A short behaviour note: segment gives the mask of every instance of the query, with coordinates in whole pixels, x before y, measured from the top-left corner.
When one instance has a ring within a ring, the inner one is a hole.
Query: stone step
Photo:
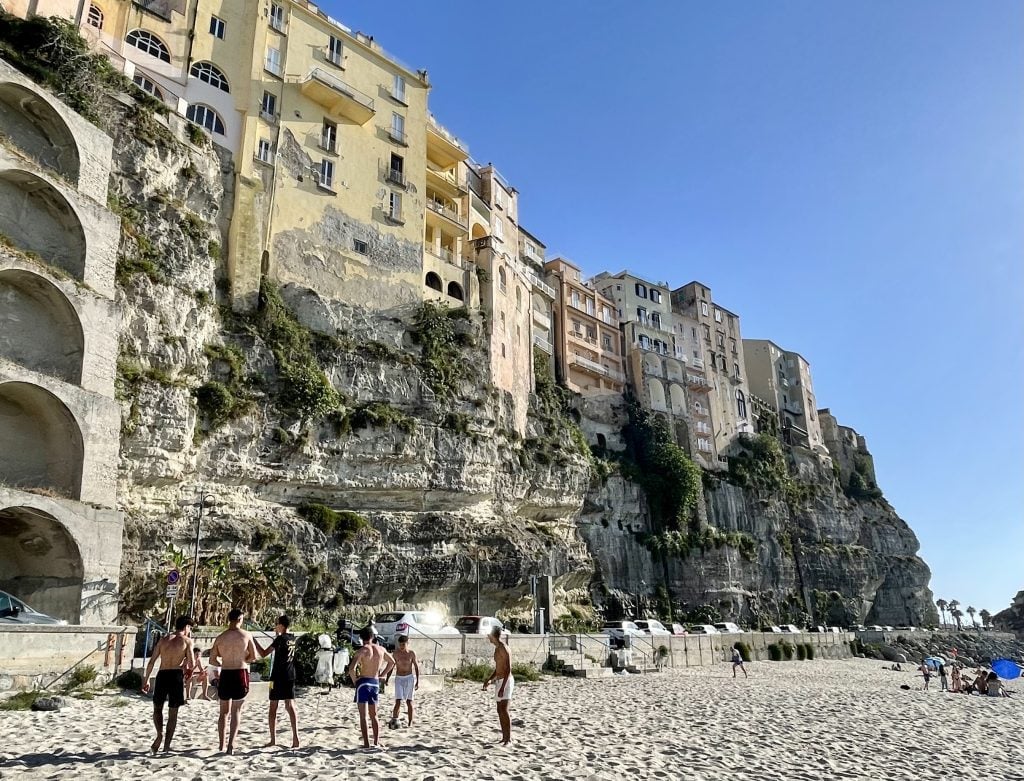
[[[630,674],[645,674],[662,672],[662,668],[654,666],[649,666],[639,667],[635,665],[630,665],[625,668]]]

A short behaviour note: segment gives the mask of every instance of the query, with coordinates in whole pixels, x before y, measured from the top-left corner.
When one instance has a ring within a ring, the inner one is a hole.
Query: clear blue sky
[[[735,2],[563,0],[501,2],[381,3],[377,0],[322,3],[332,14],[432,77],[431,108],[443,123],[468,142],[476,160],[494,163],[520,192],[520,222],[553,249],[577,260],[588,273],[625,268],[676,285],[698,278],[712,286],[716,300],[741,315],[744,336],[771,339],[811,360],[818,401],[867,437],[883,491],[920,538],[936,595],[998,612],[1024,584],[1024,417],[1021,406],[1024,344],[1024,6],[1019,0],[862,2]]]

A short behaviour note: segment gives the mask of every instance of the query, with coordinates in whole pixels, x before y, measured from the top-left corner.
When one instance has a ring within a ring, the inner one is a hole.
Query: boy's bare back
[[[252,635],[247,631],[241,629],[229,628],[217,637],[211,649],[210,655],[211,663],[216,659],[220,660],[220,668],[225,669],[242,669],[249,663],[258,659]]]

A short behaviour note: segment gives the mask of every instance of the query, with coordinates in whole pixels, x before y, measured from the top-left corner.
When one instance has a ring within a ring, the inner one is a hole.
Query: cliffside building
[[[696,322],[672,311],[670,288],[663,284],[656,284],[622,271],[617,274],[601,273],[593,279],[594,287],[614,302],[620,323],[627,374],[634,396],[643,407],[663,416],[678,440],[707,468],[718,467],[708,399],[712,387],[706,378],[701,343],[697,337]]]
[[[579,267],[567,259],[559,257],[547,262],[544,268],[558,295],[553,318],[557,377],[572,390],[585,395],[620,394],[624,391],[626,378],[623,370],[618,319],[614,302],[600,293],[582,279]]]
[[[769,399],[779,411],[779,421],[782,434],[788,444],[809,449],[825,457],[829,453],[824,443],[818,417],[809,364],[800,354],[784,350],[770,340],[743,339],[742,344],[745,364],[749,373],[747,377],[751,392],[765,399]]]
[[[111,624],[117,617],[123,522],[116,508],[116,482],[119,453],[120,411],[114,388],[118,349],[118,313],[115,307],[115,264],[120,232],[119,219],[106,208],[112,149],[111,138],[0,60],[0,238],[0,588],[41,611],[75,624]],[[3,598],[0,611],[12,608]]]
[[[740,433],[754,433],[751,407],[748,402],[749,392],[746,379],[739,316],[714,303],[710,288],[699,282],[693,282],[672,291],[671,298],[673,311],[689,319],[691,328],[695,328],[702,343],[708,380],[713,385],[708,395],[716,452],[725,455]]]

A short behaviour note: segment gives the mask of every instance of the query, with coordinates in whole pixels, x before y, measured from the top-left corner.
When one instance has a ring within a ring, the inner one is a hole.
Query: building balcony
[[[462,234],[468,232],[468,218],[461,214],[451,205],[434,200],[428,199],[426,203],[428,223],[437,224],[448,229],[455,228]]]
[[[328,109],[330,113],[344,117],[360,125],[364,124],[375,115],[374,100],[345,82],[320,68],[313,68],[300,85],[301,92],[307,97]]]
[[[795,415],[803,415],[803,407],[800,402],[791,400],[782,405],[784,410]]]
[[[572,354],[570,357],[571,363],[599,376],[606,377],[621,382],[625,380],[625,376],[619,371],[603,365],[598,362],[577,354]]]
[[[431,113],[428,117],[427,132],[427,158],[443,168],[449,168],[469,158],[468,150],[462,142],[435,119]]]
[[[453,200],[465,196],[468,192],[468,187],[459,181],[454,171],[450,169],[444,169],[428,160],[426,167],[427,180],[430,185],[442,192]]]
[[[709,409],[700,405],[694,405],[691,409],[691,414],[696,417],[701,418],[710,418],[710,413]]]
[[[557,298],[557,294],[554,288],[543,281],[537,275],[530,275],[530,279],[533,290],[540,292],[553,300]]]
[[[687,374],[686,381],[687,386],[690,390],[701,393],[710,393],[712,386],[705,377],[693,374]]]
[[[387,182],[403,188],[407,188],[407,181],[404,172],[398,169],[385,166],[384,169],[384,177]]]
[[[537,334],[533,334],[533,343],[534,345],[550,355],[553,354],[553,345],[547,340]]]
[[[703,370],[705,366],[704,364],[704,360],[700,358],[691,358],[690,363],[694,368]]]
[[[698,434],[702,434],[707,435],[712,433],[710,425],[707,422],[699,421],[694,424],[694,431]]]
[[[534,308],[532,310],[532,314],[534,322],[550,330],[551,326],[551,319],[550,315]]]
[[[597,338],[589,336],[583,331],[570,330],[566,333],[572,338],[589,346],[597,346]]]
[[[741,374],[735,373],[731,374],[729,378],[731,383],[735,385],[739,385],[743,383],[744,380]]]

